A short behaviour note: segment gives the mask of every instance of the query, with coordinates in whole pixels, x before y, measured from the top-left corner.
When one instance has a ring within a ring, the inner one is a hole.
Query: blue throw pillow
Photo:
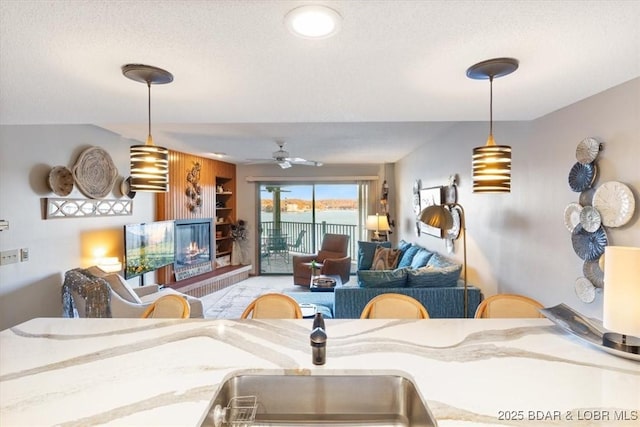
[[[381,246],[387,248],[391,248],[391,242],[376,242],[358,241],[358,261],[357,266],[358,270],[370,270],[372,266],[374,256],[376,247]]]
[[[460,265],[451,265],[451,266],[439,268],[428,266],[413,270],[409,270],[407,274],[407,287],[456,287],[460,274],[462,266]]]
[[[410,265],[411,268],[416,269],[426,266],[431,257],[432,257],[433,253],[423,248],[420,248],[413,258]]]
[[[398,268],[405,267],[409,267],[415,255],[421,248],[418,246],[414,245],[410,245],[404,252],[398,264]]]
[[[398,245],[397,249],[399,249],[400,250],[403,255],[405,251],[412,246],[412,244],[403,240],[401,240]]]
[[[359,286],[365,288],[397,288],[406,286],[407,275],[407,271],[406,267],[401,269],[389,270],[359,270],[357,273]]]
[[[435,268],[443,268],[453,266],[461,266],[461,265],[450,259],[435,252],[432,257],[430,257],[426,265]]]

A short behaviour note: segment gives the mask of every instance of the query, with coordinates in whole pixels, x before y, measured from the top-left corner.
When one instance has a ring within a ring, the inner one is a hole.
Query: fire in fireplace
[[[175,221],[175,256],[174,271],[176,276],[176,280],[181,280],[201,274],[212,271],[212,260],[213,256],[212,251],[214,248],[212,244],[212,218],[206,218],[202,219],[188,219]]]

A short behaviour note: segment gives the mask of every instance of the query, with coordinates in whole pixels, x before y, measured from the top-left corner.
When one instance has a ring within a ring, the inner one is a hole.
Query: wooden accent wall
[[[200,218],[215,218],[216,190],[216,177],[222,177],[230,179],[227,187],[234,193],[229,202],[233,210],[232,220],[235,221],[236,204],[235,200],[236,182],[236,165],[216,160],[170,150],[169,155],[169,192],[156,194],[156,221],[166,220]],[[187,195],[188,182],[187,176],[196,162],[201,164],[200,177],[201,196],[202,202],[200,208],[193,211],[189,209],[190,199]],[[158,282],[171,285],[176,283],[172,265],[158,270]],[[212,235],[215,241],[215,224],[213,224]],[[213,261],[211,266],[215,268],[215,264]]]

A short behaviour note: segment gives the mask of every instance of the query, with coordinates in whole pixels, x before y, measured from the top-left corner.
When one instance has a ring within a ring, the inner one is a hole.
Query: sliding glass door
[[[363,203],[361,185],[357,183],[324,183],[298,184],[285,183],[281,184],[260,184],[260,215],[259,220],[260,268],[261,274],[292,274],[291,256],[297,253],[315,253],[320,247],[324,233],[346,234],[350,236],[350,255],[355,262],[357,242],[361,237],[362,212],[366,210],[366,203]]]

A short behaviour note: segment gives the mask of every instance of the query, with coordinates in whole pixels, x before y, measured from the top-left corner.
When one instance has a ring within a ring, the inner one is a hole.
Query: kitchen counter
[[[301,375],[359,373],[402,373],[415,383],[441,426],[549,426],[638,425],[640,414],[640,362],[617,357],[593,347],[562,331],[547,319],[435,319],[415,321],[327,319],[327,363],[323,366],[312,365],[309,338],[312,320],[244,320],[78,319],[38,318],[0,332],[0,422],[1,426],[28,425],[86,426],[100,424],[198,426],[206,415],[219,385],[235,372],[251,370]]]

